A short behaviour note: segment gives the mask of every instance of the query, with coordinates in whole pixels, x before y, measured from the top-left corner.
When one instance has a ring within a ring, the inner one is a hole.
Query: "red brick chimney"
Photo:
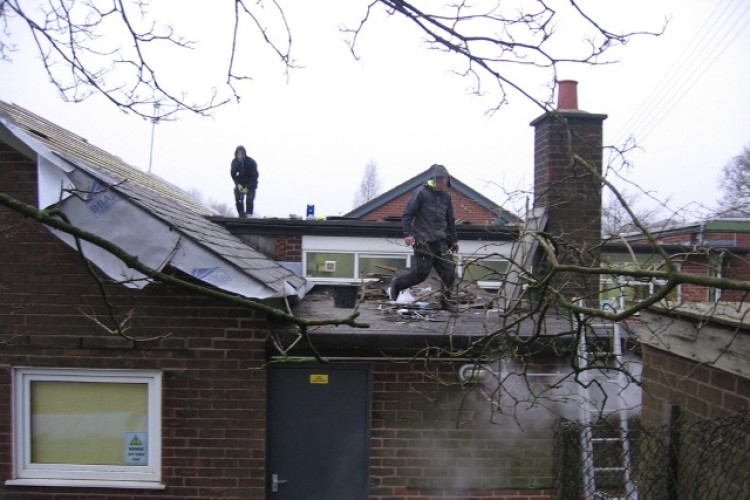
[[[547,232],[557,241],[558,257],[564,262],[581,265],[598,265],[601,239],[602,186],[586,164],[590,165],[597,174],[601,174],[602,160],[603,122],[608,115],[587,113],[578,109],[577,81],[567,80],[558,82],[558,109],[543,114],[531,122],[535,132],[534,207],[547,207]],[[591,297],[591,306],[598,289],[598,278],[585,280],[574,285],[573,281],[581,277],[568,277],[567,296]]]

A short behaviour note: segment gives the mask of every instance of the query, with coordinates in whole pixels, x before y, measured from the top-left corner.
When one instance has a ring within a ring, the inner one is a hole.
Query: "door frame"
[[[364,432],[365,438],[363,443],[364,459],[362,474],[363,479],[369,493],[372,432],[372,393],[373,389],[372,374],[372,364],[364,362],[332,362],[328,363],[310,362],[291,362],[289,363],[271,363],[267,369],[267,395],[266,410],[267,408],[265,473],[266,499],[272,499],[271,482],[271,477],[274,472],[272,468],[272,449],[274,445],[272,436],[271,409],[272,394],[271,389],[271,381],[274,371],[289,370],[312,370],[319,369],[328,371],[345,370],[363,371],[365,376],[365,412],[364,419],[365,427]]]

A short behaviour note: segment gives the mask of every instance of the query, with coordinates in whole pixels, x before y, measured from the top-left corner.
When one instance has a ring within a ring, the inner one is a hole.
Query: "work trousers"
[[[243,217],[246,215],[252,215],[254,208],[254,200],[256,191],[253,189],[249,189],[247,193],[239,190],[235,186],[234,192],[236,203],[236,207],[239,217]]]
[[[391,285],[395,292],[394,297],[402,290],[421,283],[428,277],[430,270],[434,267],[442,282],[442,301],[449,300],[451,295],[450,290],[455,281],[456,273],[455,264],[447,242],[443,240],[435,242],[417,242],[414,246],[414,262],[411,271],[394,279]]]

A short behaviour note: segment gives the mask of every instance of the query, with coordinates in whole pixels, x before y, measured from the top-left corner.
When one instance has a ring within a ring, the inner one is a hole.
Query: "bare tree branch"
[[[356,311],[347,317],[339,319],[307,319],[298,317],[279,309],[251,300],[200,284],[190,282],[172,275],[151,268],[141,263],[137,257],[129,254],[116,245],[105,239],[81,229],[45,211],[36,208],[10,196],[0,191],[0,204],[55,229],[71,235],[78,239],[91,243],[107,251],[119,259],[129,267],[158,282],[178,286],[183,289],[189,290],[205,296],[222,300],[250,310],[261,312],[276,320],[302,327],[326,325],[346,325],[359,328],[368,328],[367,324],[360,323],[355,319],[359,316]]]

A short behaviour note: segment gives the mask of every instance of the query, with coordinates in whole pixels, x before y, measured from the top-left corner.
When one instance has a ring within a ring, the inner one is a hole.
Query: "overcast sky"
[[[470,82],[449,72],[456,65],[421,46],[419,37],[403,22],[377,17],[362,37],[358,61],[353,58],[336,27],[357,24],[366,2],[336,2],[293,2],[285,9],[294,38],[295,59],[305,68],[292,71],[288,82],[269,53],[253,73],[254,79],[241,87],[242,100],[216,110],[210,118],[184,115],[177,121],[157,124],[154,135],[153,172],[185,189],[197,189],[207,198],[233,205],[229,166],[235,146],[243,144],[259,164],[260,181],[256,204],[256,216],[304,215],[306,204],[315,204],[317,215],[340,215],[350,210],[366,164],[375,161],[384,192],[436,163],[444,163],[453,175],[502,205],[507,191],[530,188],[533,177],[533,129],[528,125],[541,111],[520,95],[509,94],[510,104],[490,116],[485,112],[494,106],[496,95],[477,97],[467,92]],[[635,135],[641,149],[630,155],[633,165],[625,177],[676,208],[696,202],[713,205],[718,196],[718,179],[722,166],[750,143],[750,64],[750,1],[667,0],[658,2],[639,0],[607,3],[612,30],[657,29],[665,17],[672,17],[665,35],[635,40],[618,53],[620,63],[604,67],[562,67],[560,77],[578,81],[579,109],[609,115],[604,124],[606,144]],[[14,41],[20,46],[10,62],[0,62],[0,99],[17,104],[67,128],[143,170],[148,170],[152,123],[116,110],[98,97],[81,104],[64,104],[51,86],[27,37],[15,30]],[[216,44],[229,35],[225,14],[216,2],[216,11],[206,12],[204,2],[180,1],[182,17],[170,15],[177,29],[199,42],[209,58],[170,59],[159,71],[164,77],[183,82],[190,91],[213,83],[203,77],[213,71],[220,82],[228,53],[217,54]],[[526,88],[542,97],[547,80],[530,75]],[[616,11],[613,4],[627,6]]]

